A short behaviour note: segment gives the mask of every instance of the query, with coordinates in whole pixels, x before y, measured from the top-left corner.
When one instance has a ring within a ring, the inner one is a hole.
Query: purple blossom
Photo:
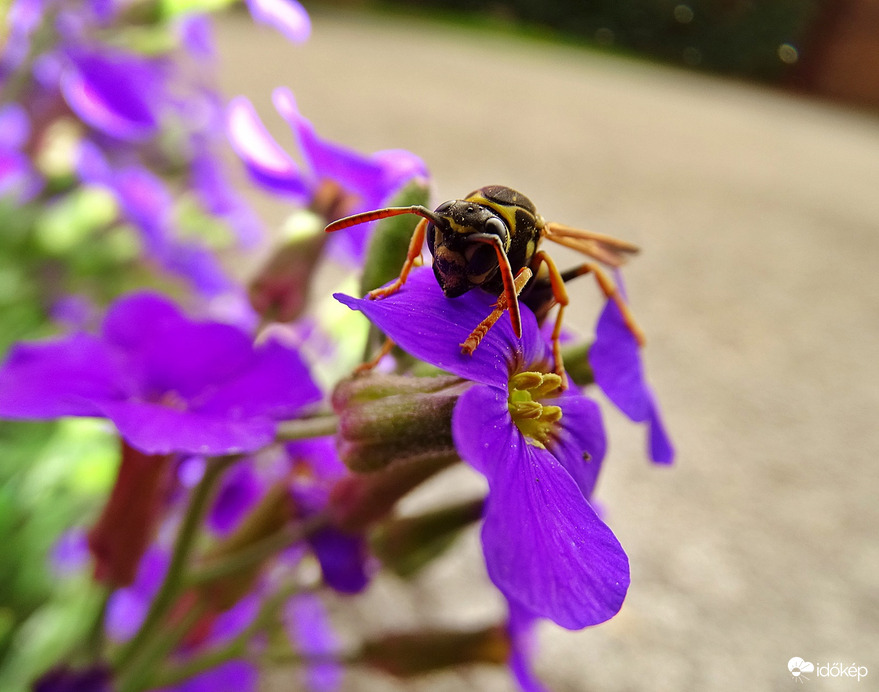
[[[217,454],[254,450],[273,440],[277,421],[295,416],[303,407],[320,399],[320,393],[297,352],[272,339],[255,347],[246,333],[230,325],[193,321],[181,314],[173,302],[156,294],[136,293],[117,300],[108,311],[101,336],[80,333],[56,340],[14,346],[0,371],[4,386],[0,393],[0,417],[46,419],[62,416],[93,416],[110,418],[129,444],[147,454],[182,452]]]
[[[158,689],[153,692],[257,692],[259,674],[257,669],[252,663],[242,660],[230,660],[195,676],[175,686]]]
[[[0,198],[9,196],[19,203],[30,201],[41,190],[43,183],[42,178],[31,163],[30,158],[23,152],[31,133],[30,121],[23,107],[16,103],[12,103],[0,108]]]
[[[280,87],[273,92],[273,101],[276,108],[289,124],[297,141],[305,166],[299,166],[267,131],[251,103],[244,96],[233,99],[229,104],[227,125],[230,141],[249,172],[256,182],[270,190],[288,195],[301,204],[309,204],[322,184],[329,181],[339,186],[350,199],[345,214],[378,208],[386,204],[392,195],[412,178],[428,178],[427,167],[416,155],[404,150],[383,150],[367,156],[319,136],[311,123],[300,114],[292,92]],[[357,262],[362,256],[370,225],[362,225],[333,235],[328,242],[336,244],[342,256]]]
[[[674,448],[660,416],[658,405],[654,393],[646,381],[638,343],[624,321],[618,306],[612,301],[608,300],[596,326],[596,338],[588,354],[596,383],[610,400],[632,421],[646,423],[648,427],[648,453],[651,460],[657,463],[670,464],[674,458]],[[621,277],[618,272],[616,276],[617,285],[622,289]]]
[[[308,39],[311,29],[310,19],[304,7],[295,0],[247,0],[247,4],[254,20],[274,27],[294,43],[302,43]]]
[[[68,50],[66,63],[60,76],[60,88],[69,106],[85,123],[104,134],[126,141],[141,141],[155,135],[159,126],[159,110],[167,100],[165,89],[165,67],[160,61],[150,60],[117,50],[76,47]]]
[[[340,643],[330,624],[329,617],[321,601],[313,595],[301,594],[289,599],[284,609],[284,624],[290,639],[297,644],[298,649],[306,660],[310,657],[317,659],[315,662],[306,664],[305,671],[307,689],[313,692],[330,692],[339,688],[342,678],[342,669],[340,665],[327,659],[339,652]]]
[[[459,455],[487,477],[489,488],[481,540],[489,576],[511,603],[536,616],[546,617],[567,628],[576,629],[612,618],[622,605],[629,583],[628,560],[616,538],[589,504],[606,446],[599,409],[593,401],[570,390],[560,394],[557,377],[551,372],[549,351],[531,312],[524,308],[522,340],[516,338],[508,320],[501,320],[492,328],[472,356],[462,355],[460,345],[473,329],[490,311],[494,298],[478,290],[455,299],[445,299],[429,268],[417,269],[398,293],[378,301],[335,295],[341,302],[362,312],[401,347],[417,358],[475,382],[460,398],[453,413],[453,436]]]
[[[219,491],[208,518],[208,522],[211,528],[221,535],[225,535],[232,531],[239,522],[256,503],[268,486],[259,476],[254,465],[248,460],[244,460],[224,475]]]
[[[64,666],[59,666],[49,671],[33,684],[33,692],[113,692],[112,678],[110,670],[102,666],[96,666],[82,670],[77,670]]]
[[[511,643],[511,652],[509,662],[510,669],[520,689],[524,692],[548,692],[546,687],[538,680],[532,669],[531,661],[535,647],[534,634],[535,617],[514,604],[510,603],[507,630]]]
[[[233,296],[241,291],[225,272],[215,255],[196,241],[183,241],[176,237],[173,212],[174,198],[163,180],[145,167],[135,164],[113,167],[98,146],[85,140],[79,147],[77,158],[77,171],[84,182],[103,187],[112,194],[119,206],[121,215],[138,229],[147,254],[168,271],[187,278],[202,294],[210,297],[221,296]]]
[[[143,621],[153,598],[157,592],[169,565],[169,557],[167,551],[156,546],[151,546],[144,553],[139,563],[134,581],[128,586],[114,590],[108,602],[105,627],[109,636],[116,641],[125,641],[133,636]]]
[[[370,577],[367,563],[368,549],[364,535],[344,532],[330,525],[310,535],[307,541],[319,563],[325,583],[331,588],[341,593],[350,594],[360,593],[368,585]],[[328,437],[295,442],[288,444],[288,452],[295,465],[300,464],[305,467],[291,485],[291,493],[300,511],[306,518],[325,510],[333,483],[348,472],[338,457],[333,439]]]

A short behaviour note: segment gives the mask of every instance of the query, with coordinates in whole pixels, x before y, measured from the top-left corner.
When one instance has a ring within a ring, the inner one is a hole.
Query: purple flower
[[[516,682],[523,692],[547,692],[547,688],[538,680],[532,669],[531,662],[533,652],[535,645],[533,634],[533,629],[537,619],[533,616],[510,602],[507,630],[511,643],[511,652],[508,664]]]
[[[258,685],[259,672],[252,663],[242,660],[230,660],[172,687],[162,688],[153,692],[256,692]]]
[[[626,325],[617,304],[609,300],[598,320],[595,340],[589,351],[589,359],[596,383],[610,400],[632,421],[646,423],[648,427],[648,453],[651,460],[657,463],[670,464],[674,458],[674,448],[661,419],[655,396],[645,379],[640,353],[640,348],[631,331]],[[621,276],[617,272],[616,279],[617,285],[623,290]]]
[[[106,188],[116,200],[122,216],[133,224],[139,231],[146,253],[168,271],[187,278],[202,294],[210,297],[234,295],[241,290],[226,274],[215,255],[195,241],[184,241],[176,237],[173,213],[174,199],[162,179],[143,166],[133,164],[113,168],[99,148],[87,140],[80,145],[77,158],[77,170],[83,181]]]
[[[328,659],[339,652],[340,643],[330,624],[328,615],[321,601],[312,595],[301,594],[289,599],[284,609],[284,622],[289,638],[295,643],[306,661],[313,656],[317,661],[306,665],[305,670],[307,689],[313,692],[329,692],[338,688],[342,679],[342,666]]]
[[[30,200],[41,190],[43,183],[42,179],[23,150],[31,134],[30,121],[23,107],[16,103],[12,103],[0,108],[0,198],[8,196],[20,204]]]
[[[0,370],[0,417],[43,419],[65,416],[109,417],[129,444],[147,454],[187,452],[211,455],[254,450],[273,440],[277,421],[291,417],[321,396],[297,352],[272,339],[255,347],[246,333],[227,324],[190,321],[168,299],[151,293],[137,293],[119,299],[108,311],[101,336],[78,333],[63,339],[15,346]]]
[[[302,43],[309,37],[311,29],[310,19],[304,7],[295,0],[247,0],[247,4],[254,20],[273,26],[294,43]]]
[[[60,88],[69,106],[86,124],[107,135],[126,141],[141,141],[155,135],[159,126],[159,114],[157,110],[166,102],[164,64],[120,51],[79,47],[68,50],[68,60],[60,76]]]
[[[224,475],[219,491],[208,518],[209,526],[220,535],[225,535],[231,532],[238,523],[255,504],[266,489],[266,484],[259,476],[254,464],[248,460],[244,460]]]
[[[158,591],[169,564],[169,556],[165,550],[156,546],[151,546],[144,553],[138,565],[134,581],[128,586],[114,590],[108,602],[105,627],[109,636],[116,641],[125,641],[133,636],[143,621],[153,598]]]
[[[516,338],[508,320],[500,320],[488,333],[472,356],[462,355],[460,346],[473,328],[490,312],[494,298],[477,290],[455,299],[445,299],[429,268],[415,270],[401,291],[377,302],[336,294],[338,300],[363,313],[409,354],[475,383],[460,397],[453,414],[453,436],[459,455],[487,477],[489,488],[481,539],[489,576],[511,603],[534,615],[549,618],[565,628],[576,629],[612,618],[622,605],[629,583],[628,559],[615,537],[586,500],[592,493],[605,450],[605,437],[597,404],[569,390],[561,394],[559,377],[551,372],[549,351],[531,312],[523,308],[521,340]]]
[[[300,464],[304,467],[291,484],[291,493],[300,512],[306,517],[325,510],[333,483],[348,472],[338,457],[333,439],[328,437],[290,443],[287,448],[295,467]],[[319,563],[325,583],[331,588],[341,593],[350,594],[358,593],[368,586],[370,576],[367,566],[368,548],[364,535],[344,532],[330,525],[314,533],[306,540]]]
[[[273,92],[273,101],[277,110],[287,121],[293,131],[305,162],[305,168],[300,167],[268,133],[251,103],[244,96],[233,99],[229,104],[227,127],[232,145],[257,183],[271,190],[291,196],[300,204],[309,204],[323,183],[330,181],[343,190],[348,202],[341,215],[378,208],[386,204],[392,195],[408,181],[417,177],[428,178],[427,168],[419,158],[406,150],[383,150],[367,156],[320,137],[310,122],[299,113],[292,92],[280,87]],[[331,236],[329,242],[337,244],[342,255],[357,262],[362,256],[369,227],[362,225]]]
[[[82,670],[77,670],[64,666],[59,666],[49,671],[34,683],[33,692],[113,692],[111,672],[107,667],[97,666]]]

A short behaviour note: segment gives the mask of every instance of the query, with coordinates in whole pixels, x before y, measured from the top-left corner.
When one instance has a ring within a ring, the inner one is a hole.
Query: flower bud
[[[137,450],[121,439],[121,464],[110,496],[98,520],[88,535],[88,544],[95,561],[94,576],[96,581],[115,587],[128,586],[133,582],[143,553],[154,535],[170,484],[171,476],[170,455],[150,455]]]
[[[427,630],[413,633],[393,634],[365,643],[361,649],[359,659],[363,663],[399,678],[409,678],[440,670],[457,667],[462,665],[483,664],[505,665],[510,655],[511,645],[506,628],[498,625],[472,631],[440,630]]]
[[[312,275],[327,239],[323,231],[324,219],[312,212],[302,210],[291,215],[285,223],[285,234],[287,238],[278,246],[250,284],[248,291],[251,306],[267,321],[289,322],[299,317],[307,304],[309,287]]]
[[[362,532],[375,522],[385,517],[400,499],[420,484],[458,460],[457,452],[452,451],[428,453],[397,461],[380,471],[363,474],[352,473],[336,482],[330,493],[327,509],[332,524],[343,531],[351,533]]]
[[[338,449],[343,462],[352,470],[358,472],[372,472],[383,468],[394,462],[455,454],[451,428],[452,412],[459,396],[467,385],[457,378],[449,376],[422,378],[387,375],[372,375],[367,377],[352,378],[339,384],[333,395],[333,406],[339,417]]]
[[[410,577],[436,557],[440,556],[452,543],[461,531],[482,518],[484,501],[480,498],[416,516],[392,518],[381,524],[371,535],[372,550],[384,565],[401,577]]]

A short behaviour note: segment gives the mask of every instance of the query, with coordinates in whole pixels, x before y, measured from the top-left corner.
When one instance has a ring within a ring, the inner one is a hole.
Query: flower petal
[[[340,644],[338,638],[333,630],[327,613],[322,602],[311,594],[301,594],[293,597],[288,601],[284,609],[285,628],[291,641],[295,642],[307,661],[312,656],[316,662],[306,667],[307,689],[317,692],[327,692],[338,689],[342,679],[342,666],[332,660],[332,656],[338,653]]]
[[[274,27],[294,43],[302,43],[308,39],[311,29],[310,19],[304,7],[295,0],[247,0],[248,7],[254,20]]]
[[[587,502],[581,489],[562,464],[548,451],[527,444],[514,425],[506,408],[505,394],[500,389],[475,385],[461,396],[453,414],[453,435],[456,447],[465,460],[486,475],[490,487],[482,533],[483,545],[488,572],[496,586],[511,600],[536,615],[549,618],[570,630],[601,622],[613,616],[620,608],[629,583],[628,561],[616,538]]]
[[[317,180],[329,179],[336,181],[344,188],[363,195],[364,191],[372,190],[381,179],[383,171],[381,164],[354,150],[318,136],[310,121],[301,115],[292,92],[286,88],[278,88],[273,91],[272,98],[276,108],[293,130],[307,164]]]
[[[0,416],[12,418],[49,419],[64,416],[100,416],[101,412],[94,401],[122,399],[130,389],[131,381],[119,354],[95,337],[83,334],[77,334],[57,341],[32,344],[20,344],[12,348],[0,371]]]
[[[470,388],[461,395],[453,412],[452,422],[453,438],[456,449],[461,457],[473,467],[488,477],[497,473],[496,464],[506,462],[503,455],[492,453],[492,450],[503,449],[508,450],[511,458],[520,455],[521,449],[526,443],[522,435],[514,425],[508,407],[508,396],[505,390],[495,387],[477,385]]]
[[[626,324],[615,302],[608,300],[596,326],[596,338],[589,352],[589,361],[592,367],[596,383],[610,400],[633,422],[647,422],[649,430],[649,455],[652,461],[667,464],[673,461],[674,451],[670,438],[661,420],[655,396],[645,378],[640,353],[640,347]],[[620,278],[617,274],[618,285],[622,286]]]
[[[274,439],[276,422],[264,417],[235,420],[225,415],[214,415],[175,409],[153,403],[133,401],[112,402],[97,402],[103,414],[114,422],[121,436],[134,447],[147,454],[166,454],[176,452],[186,452],[210,455],[236,453],[256,450]]]
[[[307,366],[295,349],[289,348],[274,340],[269,340],[255,350],[246,366],[226,380],[218,380],[215,389],[199,398],[197,409],[201,413],[222,414],[232,419],[239,417],[262,416],[278,419],[292,417],[305,406],[319,400],[322,396],[320,390],[310,377]]]
[[[430,269],[425,267],[413,270],[407,282],[397,293],[379,300],[357,299],[337,293],[335,298],[352,309],[361,311],[399,346],[412,355],[439,368],[474,381],[506,388],[510,374],[538,362],[546,362],[548,353],[545,341],[540,336],[533,314],[523,304],[522,311],[523,339],[516,339],[509,319],[504,315],[490,330],[472,355],[462,355],[460,345],[491,311],[496,298],[477,289],[457,298],[445,298]]]
[[[299,167],[266,130],[250,101],[243,96],[230,100],[228,108],[226,125],[230,142],[251,175],[258,183],[272,190],[290,194],[304,202],[309,199],[313,183],[303,174]]]
[[[533,655],[534,643],[533,630],[536,618],[513,602],[509,602],[509,616],[507,630],[511,640],[511,652],[509,662],[509,666],[520,689],[524,692],[548,692],[547,688],[538,680],[532,669],[531,659]]]
[[[510,599],[536,615],[548,618],[567,629],[577,629],[605,621],[617,613],[625,597],[629,582],[628,560],[616,537],[595,513],[572,478],[548,451],[525,445],[514,454],[505,453],[493,465],[497,471],[488,478],[490,490],[486,503],[482,540],[488,573],[495,585]],[[496,445],[489,454],[499,454],[501,447]]]
[[[83,121],[106,134],[128,141],[140,141],[153,135],[158,127],[158,119],[153,104],[162,102],[160,81],[161,77],[158,66],[119,51],[104,53],[79,50],[70,55],[71,63],[61,76],[61,89],[69,105]]]
[[[606,450],[606,438],[600,409],[595,402],[581,395],[570,394],[547,402],[555,403],[562,408],[563,414],[555,434],[547,445],[547,449],[555,456],[577,483],[585,498],[589,499],[593,492]]]

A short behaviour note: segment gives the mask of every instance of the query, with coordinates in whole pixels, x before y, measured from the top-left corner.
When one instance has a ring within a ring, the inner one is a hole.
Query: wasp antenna
[[[344,229],[352,226],[370,222],[389,217],[407,214],[413,214],[419,216],[428,220],[435,224],[439,223],[439,218],[433,211],[421,206],[411,206],[409,207],[392,207],[376,210],[364,212],[339,219],[327,225],[325,231],[332,232]]]

